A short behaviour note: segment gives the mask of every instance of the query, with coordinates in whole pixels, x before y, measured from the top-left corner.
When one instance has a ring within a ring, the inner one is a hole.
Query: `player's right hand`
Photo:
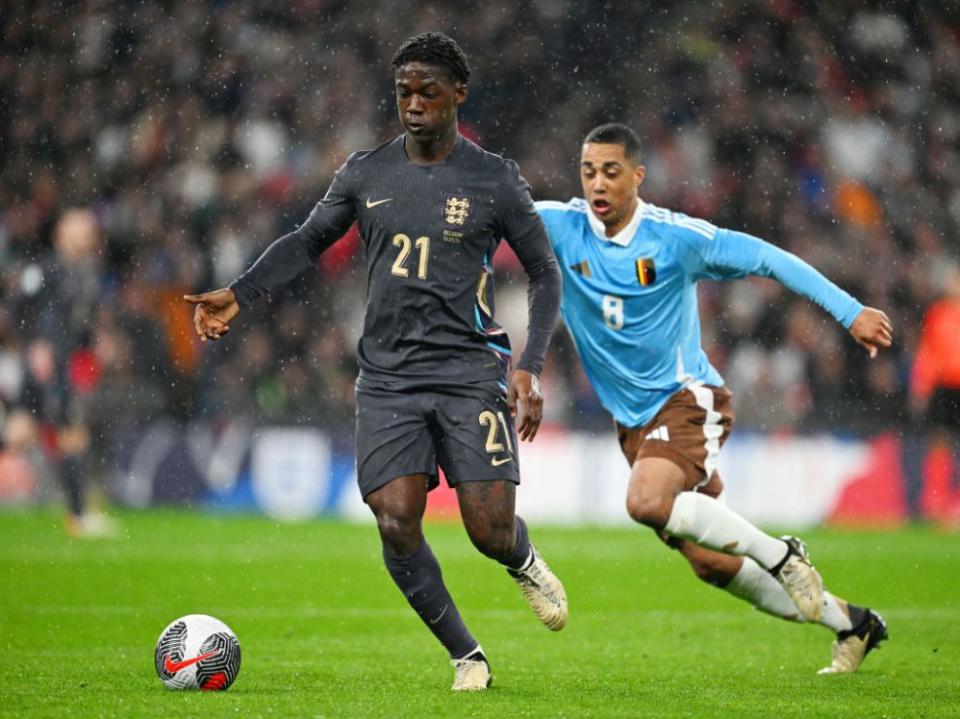
[[[513,372],[510,381],[508,391],[508,402],[512,416],[516,417],[516,430],[520,439],[526,441],[533,441],[536,435],[542,419],[543,396],[541,391],[538,377],[529,371],[518,369]]]
[[[203,342],[209,340],[218,340],[230,330],[229,323],[239,312],[240,308],[233,291],[227,287],[212,291],[195,295],[184,295],[184,300],[195,305],[194,318],[194,326],[197,334]]]
[[[851,326],[849,331],[856,341],[867,350],[871,359],[876,357],[879,348],[888,348],[892,345],[893,333],[892,324],[886,313],[874,308],[866,307],[858,315]]]

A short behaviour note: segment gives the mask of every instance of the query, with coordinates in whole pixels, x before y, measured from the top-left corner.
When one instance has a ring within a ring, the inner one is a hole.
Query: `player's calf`
[[[783,587],[807,621],[818,621],[822,615],[824,598],[823,582],[807,557],[805,548],[800,541],[790,537],[775,538],[768,535],[715,499],[693,492],[683,492],[674,499],[673,510],[665,530],[668,534],[689,539],[706,548],[729,554],[749,556],[769,572]]]
[[[404,557],[394,556],[385,548],[383,554],[385,565],[391,577],[410,605],[426,626],[447,650],[452,658],[463,656],[478,644],[467,628],[455,604],[444,583],[440,566],[427,543],[423,542],[416,552]]]
[[[669,545],[679,550],[687,560],[697,577],[702,581],[713,586],[720,588],[726,587],[734,578],[740,570],[743,561],[742,557],[725,554],[704,548],[688,540],[673,538]]]
[[[472,543],[484,555],[508,566],[515,566],[526,559],[529,554],[525,528],[515,515],[515,485],[507,480],[463,481],[456,488],[463,523]]]
[[[568,613],[566,594],[563,585],[542,559],[531,543],[525,522],[514,514],[514,485],[504,481],[462,483],[457,487],[462,516],[468,533],[476,547],[505,566],[529,605],[544,625],[556,632],[566,624]]]
[[[501,525],[467,525],[467,531],[472,543],[477,550],[487,557],[495,560],[503,564],[509,564],[517,546],[515,524],[512,517],[511,522],[505,526]]]

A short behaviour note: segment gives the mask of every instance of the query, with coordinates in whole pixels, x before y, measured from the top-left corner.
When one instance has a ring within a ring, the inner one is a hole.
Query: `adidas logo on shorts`
[[[646,435],[645,440],[658,440],[667,442],[670,440],[667,426],[661,426]]]

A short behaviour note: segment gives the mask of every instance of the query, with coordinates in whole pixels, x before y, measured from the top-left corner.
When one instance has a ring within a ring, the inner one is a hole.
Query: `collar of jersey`
[[[603,224],[588,206],[587,211],[587,215],[590,226],[597,238],[603,241],[612,243],[624,247],[628,247],[636,233],[644,213],[643,211],[645,204],[642,199],[638,198],[638,202],[633,216],[624,228],[613,237],[607,237],[605,233],[605,228]]]
[[[397,145],[400,154],[408,165],[412,167],[429,169],[439,167],[448,164],[467,139],[463,135],[458,133],[458,138],[450,152],[443,160],[436,162],[424,164],[415,163],[406,152],[404,140],[407,133],[400,134],[394,141]]]

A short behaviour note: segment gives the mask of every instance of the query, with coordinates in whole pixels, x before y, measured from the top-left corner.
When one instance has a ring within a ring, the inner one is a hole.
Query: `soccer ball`
[[[226,690],[233,682],[239,673],[241,662],[240,644],[235,634],[226,624],[211,616],[199,614],[192,614],[176,619],[164,629],[157,641],[155,651],[155,665],[158,676],[168,689]]]

